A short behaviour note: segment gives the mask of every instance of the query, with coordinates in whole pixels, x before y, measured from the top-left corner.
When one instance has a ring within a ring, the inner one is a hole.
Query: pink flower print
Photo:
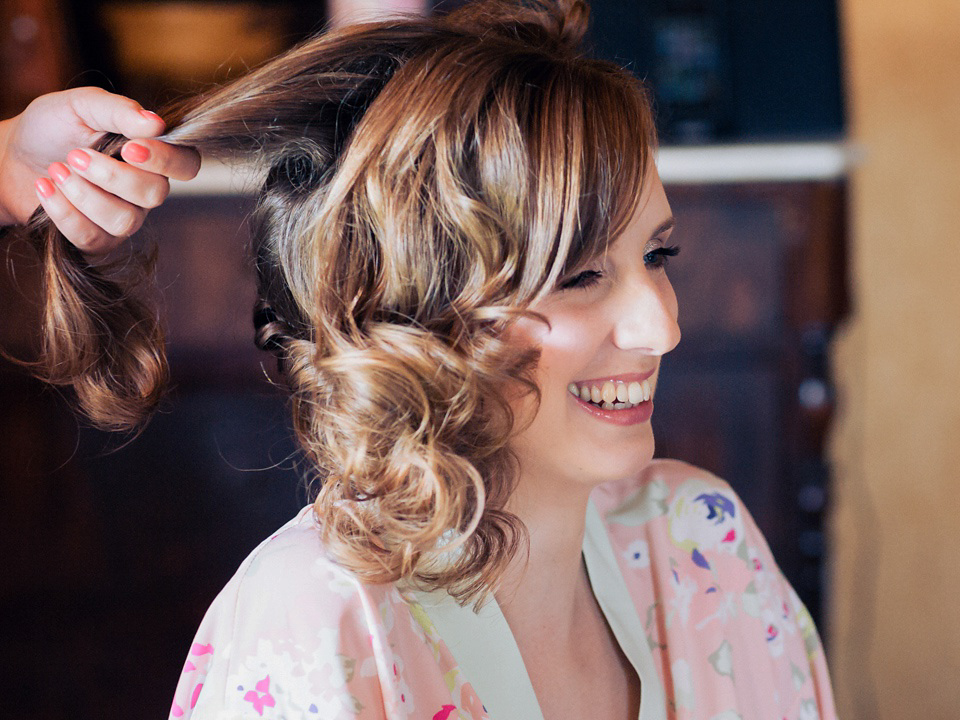
[[[779,634],[779,633],[775,625],[769,623],[766,629],[766,639],[768,643],[776,640]]]
[[[212,644],[206,644],[194,643],[191,648],[190,655],[201,656],[207,654],[212,654],[214,650]]]
[[[395,662],[392,667],[393,673],[395,677],[399,676],[398,668]],[[400,697],[401,703],[405,703],[406,701],[405,695],[401,690]]]
[[[451,713],[455,712],[457,708],[453,705],[443,705],[441,709],[433,716],[432,720],[455,720],[456,716],[451,717]]]
[[[268,674],[266,677],[256,683],[255,690],[248,691],[244,696],[244,700],[251,703],[260,716],[263,716],[263,711],[265,707],[275,707],[275,698],[269,693],[270,682],[270,678]]]
[[[203,683],[198,683],[194,689],[191,697],[190,706],[191,710],[195,707],[197,702],[199,698],[200,693],[203,687]]]
[[[184,712],[182,708],[174,701],[171,708],[171,716],[175,718],[179,718],[183,716]]]
[[[723,537],[722,542],[726,543],[730,543],[735,542],[737,538],[737,534],[735,529],[731,528],[724,538]]]
[[[781,656],[785,647],[785,638],[782,630],[781,621],[775,609],[771,608],[765,608],[762,612],[761,616],[764,623],[764,632],[767,647],[772,657],[776,658]]]

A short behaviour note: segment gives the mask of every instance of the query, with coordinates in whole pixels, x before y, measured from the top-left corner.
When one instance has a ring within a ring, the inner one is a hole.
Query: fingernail
[[[146,147],[133,142],[128,142],[122,149],[121,154],[124,159],[130,162],[138,163],[142,163],[149,159],[150,153]]]
[[[149,110],[141,109],[139,112],[143,117],[152,122],[159,120],[161,123],[164,120],[157,114]]]
[[[49,198],[54,194],[55,190],[53,184],[46,178],[39,178],[35,183],[36,191],[44,198]]]
[[[80,149],[74,149],[67,154],[67,162],[73,167],[82,171],[88,168],[90,161],[90,156],[84,151]]]
[[[70,173],[67,167],[63,163],[55,162],[48,167],[48,172],[55,181],[59,183],[65,182],[69,177]]]

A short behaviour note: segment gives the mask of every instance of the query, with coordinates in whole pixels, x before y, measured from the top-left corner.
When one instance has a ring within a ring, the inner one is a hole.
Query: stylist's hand
[[[95,256],[107,254],[140,228],[148,210],[163,203],[169,191],[169,178],[188,181],[198,173],[201,158],[194,149],[178,147],[153,139],[164,131],[164,121],[154,113],[142,109],[135,101],[97,88],[81,88],[44,95],[34,100],[20,115],[0,123],[0,224],[25,224],[39,203],[64,235],[84,253]],[[121,155],[126,163],[88,149],[108,130],[134,139],[122,146]]]

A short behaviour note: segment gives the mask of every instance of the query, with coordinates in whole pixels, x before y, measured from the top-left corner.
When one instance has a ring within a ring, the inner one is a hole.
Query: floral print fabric
[[[670,720],[816,720],[833,720],[836,715],[823,649],[809,613],[777,567],[765,541],[742,502],[725,482],[699,469],[674,461],[655,461],[641,483],[601,486],[591,497],[603,516],[613,546],[619,549],[618,562],[644,627],[665,690]]]
[[[675,461],[655,461],[638,480],[598,487],[591,498],[600,514],[665,691],[668,720],[831,720],[836,717],[822,648],[808,613],[778,570],[758,529],[729,485],[703,471]],[[309,507],[262,544],[247,559],[210,608],[189,651],[171,709],[172,719],[297,718],[324,720],[482,720],[489,717],[469,678],[464,677],[422,605],[395,585],[365,585],[325,558]],[[605,578],[590,577],[595,587]]]

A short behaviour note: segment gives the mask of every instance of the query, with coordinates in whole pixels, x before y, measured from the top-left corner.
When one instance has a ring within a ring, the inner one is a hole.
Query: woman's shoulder
[[[231,583],[240,587],[255,586],[264,586],[268,589],[276,584],[301,583],[318,586],[317,579],[326,579],[331,572],[336,572],[336,567],[325,553],[312,506],[305,506],[297,515],[254,548],[237,570]]]
[[[765,539],[746,506],[729,483],[706,470],[678,460],[655,460],[638,477],[598,487],[592,499],[600,513],[610,540],[618,551],[629,555],[642,545],[643,553],[662,557],[660,565],[673,571],[685,564],[708,570],[723,570],[727,576],[739,575],[761,565],[778,571]]]
[[[743,504],[729,483],[709,471],[686,462],[672,459],[657,459],[650,462],[641,474],[628,479],[607,483],[596,488],[591,496],[600,511],[608,520],[616,518],[626,519],[632,514],[641,517],[650,517],[652,513],[658,516],[663,514],[677,497],[693,494],[698,497],[705,493],[721,504],[729,505],[734,509]]]
[[[404,602],[394,585],[367,585],[336,564],[326,555],[312,511],[309,506],[253,550],[210,606],[191,645],[170,716],[179,719],[193,713],[195,717],[232,717],[263,716],[268,706],[272,715],[308,715],[311,707],[321,708],[316,688],[330,688],[329,701],[339,707],[357,707],[375,702],[379,694],[371,638],[386,634],[391,617]]]
[[[648,643],[659,666],[670,703],[692,709],[695,702],[704,716],[797,717],[835,717],[823,653],[811,616],[778,567],[763,536],[746,507],[729,484],[709,471],[676,460],[657,460],[636,478],[597,487],[592,498],[601,516],[621,576],[643,622]]]
[[[251,552],[211,606],[211,611],[230,615],[231,634],[250,636],[250,633],[238,633],[237,628],[253,624],[258,626],[259,634],[288,634],[301,637],[306,628],[298,627],[306,622],[316,627],[325,624],[343,626],[346,616],[354,616],[353,621],[366,624],[366,608],[393,601],[403,601],[393,584],[367,584],[334,562],[325,550],[312,508],[308,505],[289,522],[272,534]]]

